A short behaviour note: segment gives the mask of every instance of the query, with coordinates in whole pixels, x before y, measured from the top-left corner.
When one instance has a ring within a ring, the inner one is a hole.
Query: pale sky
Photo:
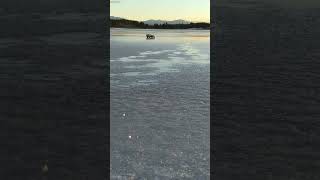
[[[110,0],[110,15],[124,18],[132,20],[137,20],[139,21],[152,19],[171,20],[182,19],[197,22],[201,21],[202,22],[210,22],[210,0],[118,0]]]

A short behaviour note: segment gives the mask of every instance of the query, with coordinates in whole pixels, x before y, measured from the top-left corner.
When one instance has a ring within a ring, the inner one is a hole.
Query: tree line
[[[208,23],[198,23],[180,24],[167,24],[169,23],[159,24],[149,25],[142,22],[131,20],[122,19],[116,20],[111,19],[111,27],[120,28],[133,28],[152,29],[188,29],[193,28],[210,29],[210,24]]]

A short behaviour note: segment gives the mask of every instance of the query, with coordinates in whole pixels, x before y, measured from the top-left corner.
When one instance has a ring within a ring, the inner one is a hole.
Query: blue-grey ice
[[[206,30],[159,30],[127,29],[113,28],[111,32],[111,94],[110,98],[111,102],[111,179],[188,179],[192,180],[203,179],[209,179],[209,163],[210,159],[209,144],[209,113],[209,96],[210,32]],[[148,41],[145,37],[148,33],[156,35],[157,39]]]

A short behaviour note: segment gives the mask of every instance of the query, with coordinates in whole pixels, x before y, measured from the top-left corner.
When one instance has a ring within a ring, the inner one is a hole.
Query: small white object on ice
[[[127,136],[130,138],[128,139],[131,139],[131,135]]]
[[[123,117],[127,116],[125,115],[127,114],[123,113]]]
[[[48,171],[48,164],[47,166],[48,162],[49,161],[45,161],[45,163],[42,167],[42,172],[46,174]]]

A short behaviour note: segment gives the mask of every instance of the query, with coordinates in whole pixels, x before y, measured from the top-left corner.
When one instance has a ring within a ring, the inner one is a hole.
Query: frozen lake
[[[111,120],[111,179],[190,179],[195,180],[209,179],[210,149],[209,117],[210,111],[209,92],[210,70],[210,32],[206,30],[156,30],[112,28],[110,37],[111,91],[110,98],[111,108],[110,112]],[[156,36],[156,40],[145,40],[147,32]]]

